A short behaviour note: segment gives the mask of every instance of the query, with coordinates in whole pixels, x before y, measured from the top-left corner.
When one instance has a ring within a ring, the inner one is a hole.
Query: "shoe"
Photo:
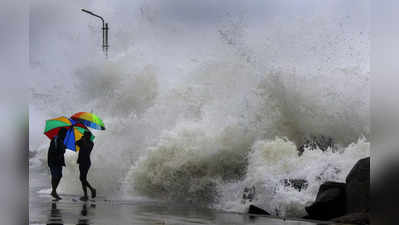
[[[93,188],[91,191],[91,197],[94,198],[96,197],[96,189]]]
[[[52,192],[51,195],[57,200],[61,200],[62,199],[56,192]]]
[[[82,201],[87,201],[88,199],[88,197],[87,196],[83,196],[79,199]]]

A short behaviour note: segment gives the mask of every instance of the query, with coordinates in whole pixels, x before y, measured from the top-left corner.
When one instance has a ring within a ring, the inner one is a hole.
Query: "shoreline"
[[[42,168],[30,168],[30,172],[29,177],[30,181],[29,212],[29,224],[46,224],[50,223],[67,224],[104,224],[128,224],[134,222],[137,224],[240,224],[290,224],[303,225],[326,224],[338,224],[331,221],[325,221],[311,220],[293,217],[281,217],[270,215],[262,215],[239,212],[231,212],[204,207],[200,208],[193,205],[175,203],[146,199],[108,199],[100,196],[95,202],[90,201],[86,202],[82,202],[78,200],[80,196],[73,194],[59,194],[65,199],[58,201],[53,201],[50,194],[42,190],[49,188],[48,179],[44,174],[45,170]],[[85,206],[88,212],[87,216],[82,216],[82,211]],[[61,218],[63,221],[53,221]]]
[[[29,224],[47,224],[51,223],[66,224],[150,224],[246,224],[291,224],[302,225],[325,224],[337,224],[329,221],[321,221],[307,220],[299,218],[286,218],[235,212],[228,212],[219,210],[205,209],[199,209],[176,204],[164,203],[152,201],[152,202],[104,199],[84,202],[72,200],[75,195],[60,195],[64,198],[59,201],[53,201],[50,196],[40,195],[32,196],[31,202]]]

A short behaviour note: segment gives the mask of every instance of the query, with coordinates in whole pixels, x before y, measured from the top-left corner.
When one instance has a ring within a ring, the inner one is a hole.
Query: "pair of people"
[[[66,128],[61,128],[58,133],[58,135],[51,140],[49,149],[48,154],[48,165],[50,169],[51,175],[51,180],[52,190],[51,194],[56,200],[60,200],[62,198],[57,194],[56,190],[62,177],[62,167],[65,166],[65,160],[64,156],[66,147],[64,143],[64,140],[66,136],[67,130]],[[87,174],[89,169],[91,165],[90,154],[94,145],[94,143],[90,140],[91,134],[89,131],[85,131],[84,134],[80,140],[75,143],[80,147],[77,163],[79,164],[80,178],[84,195],[79,199],[83,201],[88,201],[87,188],[91,189],[90,190],[92,199],[96,197],[96,189],[91,186],[87,180]]]

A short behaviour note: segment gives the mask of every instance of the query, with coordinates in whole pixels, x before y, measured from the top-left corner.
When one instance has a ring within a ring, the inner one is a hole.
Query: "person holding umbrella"
[[[88,200],[87,191],[87,187],[90,189],[91,193],[91,197],[94,198],[96,197],[96,189],[92,187],[88,181],[87,182],[87,177],[88,169],[89,171],[91,165],[90,154],[93,148],[94,144],[90,139],[91,135],[90,131],[85,131],[83,136],[80,140],[76,142],[76,145],[78,145],[80,149],[79,151],[77,163],[79,164],[80,178],[81,184],[82,182],[82,187],[84,194],[85,195],[80,198],[81,201],[86,201]]]
[[[65,166],[65,162],[64,155],[66,146],[64,144],[64,140],[66,135],[67,129],[63,127],[59,130],[59,131],[57,135],[51,140],[50,145],[48,152],[48,165],[50,169],[51,175],[51,180],[52,190],[51,194],[56,200],[60,200],[62,198],[57,194],[56,190],[59,184],[62,177],[62,167]]]
[[[82,138],[78,141],[76,143],[80,150],[79,151],[78,159],[77,163],[79,164],[80,175],[80,179],[82,184],[84,195],[79,199],[83,201],[88,201],[87,192],[87,187],[90,189],[92,198],[96,198],[96,190],[91,186],[87,180],[87,174],[89,169],[91,165],[90,154],[94,145],[92,140],[93,140],[92,135],[90,131],[86,130],[84,133]],[[99,130],[105,130],[105,126],[102,120],[96,115],[92,113],[84,112],[79,112],[72,115],[70,118],[88,127]]]
[[[65,149],[69,149],[75,152],[79,152],[78,161],[80,172],[80,177],[84,194],[81,200],[86,201],[87,199],[87,188],[88,186],[94,199],[96,196],[96,190],[91,186],[87,180],[87,174],[91,165],[90,154],[94,144],[93,143],[94,137],[88,129],[88,127],[100,130],[106,130],[103,122],[96,114],[85,112],[77,112],[69,118],[63,116],[47,120],[45,126],[44,133],[51,141],[48,156],[48,162],[52,177],[52,190],[51,195],[58,200],[61,199],[57,194],[56,189],[62,176],[62,166],[65,166],[65,162],[64,157]]]

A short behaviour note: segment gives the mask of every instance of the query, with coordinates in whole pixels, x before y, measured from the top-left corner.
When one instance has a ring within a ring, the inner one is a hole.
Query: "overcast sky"
[[[85,52],[92,52],[98,49],[101,42],[99,32],[99,20],[80,11],[81,8],[89,9],[103,16],[110,23],[110,38],[113,54],[126,50],[131,44],[157,37],[155,41],[161,43],[166,40],[174,47],[188,48],[192,46],[178,46],[188,35],[192,41],[200,42],[210,32],[216,31],[231,21],[241,21],[247,35],[258,35],[260,41],[277,29],[281,30],[281,35],[290,35],[290,31],[299,26],[306,26],[299,29],[306,29],[303,34],[298,34],[299,39],[303,36],[319,30],[332,35],[344,35],[343,32],[368,32],[369,20],[368,1],[355,1],[333,0],[320,1],[316,0],[298,1],[247,1],[231,0],[221,1],[209,0],[197,1],[191,0],[147,1],[143,0],[135,1],[86,1],[37,0],[31,2],[30,19],[30,46],[31,60],[45,57],[42,55],[51,55],[51,58],[65,54],[71,57],[72,53],[79,55]],[[314,35],[314,39],[323,37]],[[248,39],[251,43],[256,40]],[[287,42],[296,40],[286,39]],[[69,46],[64,46],[66,41]],[[208,41],[213,41],[211,37]],[[272,37],[277,39],[281,37]]]

